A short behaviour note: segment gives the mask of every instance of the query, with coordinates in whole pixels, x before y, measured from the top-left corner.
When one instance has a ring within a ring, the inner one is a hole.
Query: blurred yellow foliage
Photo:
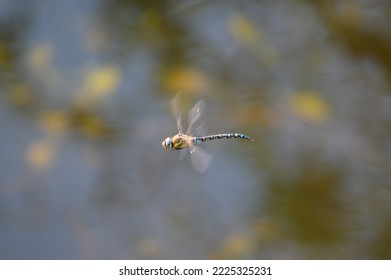
[[[79,121],[80,128],[83,133],[88,136],[93,137],[97,137],[97,138],[101,137],[107,133],[107,127],[105,123],[102,119],[95,115],[91,114],[87,115],[85,115],[77,121]]]
[[[54,51],[52,45],[46,42],[41,42],[43,43],[39,43],[31,48],[28,53],[28,63],[31,68],[32,69],[36,71],[41,71],[46,68],[47,68],[48,65],[51,65]]]
[[[110,66],[105,66],[98,68],[94,69],[88,73],[85,80],[83,86],[82,84],[81,92],[95,99],[104,96],[111,94],[116,90],[119,85],[121,78],[121,73],[118,67],[112,65]]]
[[[254,232],[256,235],[258,240],[261,241],[265,242],[269,242],[272,240],[277,238],[279,234],[279,230],[276,225],[272,222],[268,220],[260,220],[255,222],[254,227]]]
[[[253,238],[247,234],[239,233],[238,234],[234,234],[229,236],[223,241],[222,246],[216,256],[213,256],[213,258],[228,259],[244,257],[245,255],[249,254],[254,245],[253,242]]]
[[[7,46],[6,42],[0,40],[0,67],[7,66],[11,60],[11,54]]]
[[[70,123],[69,117],[65,112],[58,110],[48,110],[50,111],[45,111],[40,115],[39,120],[42,126],[47,130],[52,133],[58,133],[62,132],[69,127],[69,121]]]
[[[339,11],[337,13],[341,21],[347,24],[354,26],[358,26],[363,23],[363,7],[356,1],[346,1],[341,3]]]
[[[295,92],[289,101],[291,109],[295,114],[301,118],[314,122],[319,123],[326,121],[329,117],[330,113],[330,109],[328,105],[317,93],[309,91],[304,91],[300,92]]]
[[[244,44],[250,45],[254,45],[257,41],[259,39],[260,33],[251,21],[246,17],[238,14],[238,15],[233,16],[229,21],[229,29],[234,38],[238,41]]]
[[[8,56],[8,51],[6,46],[3,41],[0,40],[0,62],[5,61]]]
[[[159,244],[157,240],[152,238],[142,238],[144,239],[140,240],[137,247],[139,252],[145,256],[146,257],[152,258],[156,258],[160,251],[160,248]]]
[[[185,94],[190,93],[199,93],[203,91],[206,87],[207,83],[206,79],[202,73],[194,69],[188,68],[176,68],[167,70],[163,77],[163,84],[167,91],[172,92],[181,92]]]
[[[231,118],[231,123],[237,123],[238,126],[243,124],[248,125],[263,126],[267,126],[271,123],[272,113],[266,106],[257,102],[250,102],[246,103],[242,103],[237,109],[233,110],[229,117]]]
[[[54,159],[55,154],[57,149],[56,145],[52,142],[48,140],[40,140],[42,141],[37,141],[30,144],[27,150],[26,155],[26,159],[29,165],[36,170],[41,171],[45,170],[50,167]]]
[[[142,29],[144,34],[150,34],[159,35],[158,33],[162,31],[164,25],[164,21],[162,13],[157,9],[148,9],[143,13],[139,19],[139,25],[141,29]],[[159,34],[161,35],[165,35],[163,34]]]
[[[252,22],[246,15],[236,14],[230,18],[228,22],[228,29],[234,39],[241,44],[248,47],[249,51],[250,49],[253,56],[263,64],[267,66],[274,66],[279,60],[278,54],[276,53],[275,49],[264,40],[262,29],[260,24]]]
[[[31,102],[33,101],[33,97],[32,92],[30,88],[22,84],[13,84],[15,85],[10,85],[7,91],[7,97],[10,103],[15,106],[23,106],[27,105]]]

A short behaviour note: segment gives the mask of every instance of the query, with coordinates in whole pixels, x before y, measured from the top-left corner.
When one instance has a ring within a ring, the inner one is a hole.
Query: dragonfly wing
[[[196,103],[188,113],[188,129],[186,133],[188,135],[192,135],[199,136],[205,133],[205,124],[202,120],[203,112],[205,109],[205,103],[202,99]]]
[[[203,149],[197,146],[194,146],[190,148],[190,155],[192,164],[195,170],[201,173],[204,172],[209,165],[212,158],[213,157],[209,154]]]
[[[188,149],[181,149],[180,152],[179,157],[179,161],[183,159],[186,155],[188,153]]]
[[[183,132],[182,122],[181,115],[179,108],[179,94],[177,94],[172,100],[170,104],[171,110],[173,113],[176,119],[178,132],[182,134]]]

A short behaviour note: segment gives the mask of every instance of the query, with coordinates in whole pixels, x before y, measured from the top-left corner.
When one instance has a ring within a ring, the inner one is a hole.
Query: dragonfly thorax
[[[186,148],[188,148],[197,143],[194,142],[195,137],[182,134],[178,134],[171,137],[166,138],[162,143],[162,145],[165,149],[174,150],[180,150]]]

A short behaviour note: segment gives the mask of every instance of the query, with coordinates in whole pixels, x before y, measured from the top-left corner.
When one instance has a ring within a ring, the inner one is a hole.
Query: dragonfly
[[[179,108],[179,95],[176,95],[171,102],[171,109],[176,119],[178,134],[171,137],[167,137],[162,143],[163,148],[167,150],[181,150],[182,152],[180,159],[182,159],[187,153],[189,150],[191,162],[195,170],[201,173],[204,172],[209,165],[212,157],[209,153],[199,146],[200,143],[213,140],[224,139],[240,139],[253,142],[253,138],[241,133],[226,133],[203,136],[199,136],[204,134],[205,122],[202,122],[202,118],[205,105],[205,101],[201,99],[188,111],[188,128],[185,134],[183,130],[181,114]]]

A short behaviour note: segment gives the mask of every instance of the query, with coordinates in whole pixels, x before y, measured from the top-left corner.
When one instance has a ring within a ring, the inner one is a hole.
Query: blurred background
[[[231,1],[172,0],[168,1],[122,0],[52,1],[38,0],[20,1],[2,0],[0,7],[0,259],[391,259],[391,2],[382,0],[318,1],[295,0]],[[170,110],[170,102],[177,92],[183,93],[181,110],[184,115],[200,98],[206,101],[205,120],[208,134],[234,132],[244,133],[254,138],[254,143],[231,140],[211,141],[202,145],[213,157],[211,164],[202,175],[193,169],[188,156],[179,162],[179,152],[163,150],[162,140],[177,133],[175,118]]]

